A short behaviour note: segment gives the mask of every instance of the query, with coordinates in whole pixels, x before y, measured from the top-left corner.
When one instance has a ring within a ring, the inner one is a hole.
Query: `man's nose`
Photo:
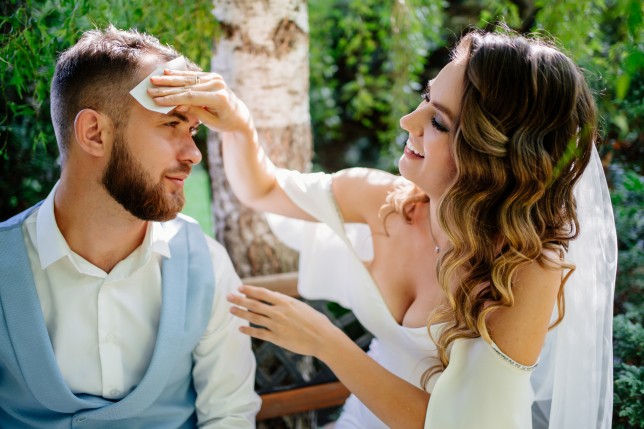
[[[181,154],[180,152],[181,161],[195,165],[200,163],[202,159],[202,155],[195,142],[193,137],[191,133],[189,133],[182,139]]]

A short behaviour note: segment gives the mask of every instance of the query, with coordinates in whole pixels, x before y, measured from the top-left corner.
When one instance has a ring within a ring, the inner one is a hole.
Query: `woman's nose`
[[[400,122],[400,127],[411,134],[415,136],[422,136],[423,132],[424,126],[420,120],[420,115],[417,109],[401,117]]]

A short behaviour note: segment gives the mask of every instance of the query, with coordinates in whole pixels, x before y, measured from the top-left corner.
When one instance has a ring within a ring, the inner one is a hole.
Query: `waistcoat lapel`
[[[2,283],[5,287],[0,288],[0,301],[4,313],[10,340],[22,374],[33,396],[44,406],[52,410],[65,413],[73,413],[80,409],[97,407],[108,402],[101,398],[82,399],[75,396],[66,385],[58,367],[41,309],[25,244],[22,226],[23,222],[39,205],[7,221],[0,232],[0,252],[5,253],[0,259],[0,271],[4,278]]]

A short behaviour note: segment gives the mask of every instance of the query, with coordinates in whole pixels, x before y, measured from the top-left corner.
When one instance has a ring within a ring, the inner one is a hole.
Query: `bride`
[[[367,355],[324,317],[300,301],[259,288],[242,286],[240,295],[229,295],[232,313],[259,326],[242,328],[241,332],[323,360],[352,393],[335,428],[546,428],[610,428],[612,401],[611,309],[616,263],[615,231],[606,184],[594,145],[597,133],[595,104],[580,69],[558,49],[539,40],[516,35],[472,32],[464,36],[454,50],[452,61],[429,83],[417,108],[399,121],[409,136],[398,166],[402,177],[371,169],[350,169],[331,174],[304,174],[275,168],[261,148],[247,108],[215,73],[167,71],[165,76],[154,78],[150,94],[160,105],[178,105],[177,111],[190,111],[211,129],[222,131],[225,172],[239,200],[254,208],[301,221],[274,220],[277,230],[301,252],[300,291],[304,297],[330,299],[352,309],[361,323],[376,336]]]

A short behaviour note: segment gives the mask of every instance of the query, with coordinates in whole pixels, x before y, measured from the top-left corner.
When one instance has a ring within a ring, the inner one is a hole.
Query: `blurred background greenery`
[[[315,153],[314,168],[330,171],[352,166],[372,166],[394,171],[405,137],[398,125],[398,118],[418,104],[422,87],[449,59],[448,49],[467,26],[490,27],[501,20],[517,31],[549,34],[582,66],[595,93],[601,116],[602,156],[610,184],[618,232],[619,262],[615,302],[614,350],[615,354],[615,428],[644,427],[644,232],[644,134],[642,121],[644,90],[643,8],[641,0],[448,0],[309,0],[311,89],[310,100]],[[44,198],[58,177],[57,149],[49,114],[49,85],[57,54],[74,43],[82,31],[111,23],[120,28],[139,28],[170,44],[208,70],[217,28],[210,0],[184,0],[169,2],[158,0],[4,0],[0,6],[0,92],[0,219],[5,219]],[[206,168],[197,168],[187,184],[188,202],[185,212],[200,220],[205,231],[211,234],[210,191]],[[205,151],[203,132],[199,139],[200,148]]]

